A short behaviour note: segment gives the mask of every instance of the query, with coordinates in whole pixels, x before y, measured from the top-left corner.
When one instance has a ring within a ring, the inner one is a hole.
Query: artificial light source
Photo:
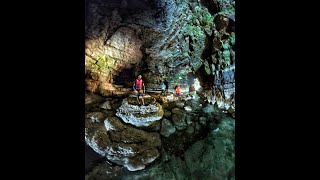
[[[200,86],[201,88],[199,80],[196,78],[194,82],[195,82],[194,85],[195,90],[199,90]]]

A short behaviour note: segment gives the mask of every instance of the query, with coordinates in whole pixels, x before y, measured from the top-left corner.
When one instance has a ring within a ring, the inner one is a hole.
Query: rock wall
[[[86,36],[86,89],[92,92],[96,92],[108,97],[118,91],[116,77],[128,75],[126,87],[130,87],[135,75],[142,73],[147,86],[155,88],[163,78],[168,79],[172,87],[176,84],[187,86],[191,85],[186,81],[188,74],[192,73],[198,78],[203,89],[209,94],[208,99],[212,102],[217,102],[219,107],[226,110],[235,108],[234,99],[235,95],[234,91],[235,81],[234,77],[235,61],[235,2],[231,0],[214,0],[210,1],[190,0],[169,0],[147,1],[137,0],[140,4],[133,8],[128,5],[130,1],[121,2],[104,0],[91,0],[87,7]]]

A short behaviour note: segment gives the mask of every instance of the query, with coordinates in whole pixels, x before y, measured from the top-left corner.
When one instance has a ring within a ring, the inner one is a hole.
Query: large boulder
[[[132,97],[128,98],[123,100],[122,104],[117,110],[116,116],[120,117],[125,123],[128,123],[138,127],[153,127],[155,123],[160,125],[158,121],[163,117],[164,112],[161,105],[160,104],[155,102],[153,98],[145,98],[145,106],[138,106],[136,98]],[[158,129],[158,127],[155,128]]]
[[[96,152],[106,158],[110,161],[125,167],[130,171],[135,171],[143,169],[147,166],[146,165],[154,161],[159,155],[158,149],[161,144],[160,136],[158,133],[150,132],[146,132],[142,130],[136,129],[131,126],[126,125],[121,122],[121,120],[116,117],[110,117],[106,118],[103,113],[99,112],[95,112],[86,114],[85,129],[85,140],[88,145]]]
[[[161,130],[160,134],[164,136],[164,137],[168,137],[176,131],[175,125],[174,127],[171,121],[167,119],[163,119],[162,122]]]
[[[173,123],[178,130],[182,130],[186,128],[187,126],[185,119],[186,119],[186,112],[182,109],[178,108],[174,108],[172,111],[172,119]]]

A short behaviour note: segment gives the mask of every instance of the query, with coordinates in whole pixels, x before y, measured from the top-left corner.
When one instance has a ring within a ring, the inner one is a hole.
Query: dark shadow
[[[85,172],[86,174],[91,171],[93,167],[94,167],[98,164],[102,162],[103,162],[103,157],[98,154],[94,151],[93,150],[92,148],[87,145],[85,147]]]
[[[123,69],[118,75],[113,78],[113,83],[116,85],[120,85],[126,87],[132,87],[132,84],[135,78],[135,72],[134,68],[129,68],[131,69]]]

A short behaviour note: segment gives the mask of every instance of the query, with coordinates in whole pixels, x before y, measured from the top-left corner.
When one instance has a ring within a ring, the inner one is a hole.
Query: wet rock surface
[[[234,145],[235,89],[235,16],[234,12],[235,0],[194,1],[188,0],[160,0],[156,1],[140,0],[86,0],[85,79],[86,88],[85,107],[86,116],[85,125],[86,159],[86,180],[103,179],[225,179],[234,179]],[[137,74],[142,74],[147,91],[145,98],[146,107],[139,105],[136,96],[132,94],[132,86]],[[161,83],[165,78],[169,83],[169,91],[166,96],[160,93]],[[174,88],[178,83],[181,87],[183,95],[175,100],[173,94]]]
[[[166,119],[163,119],[162,121],[161,130],[160,134],[166,137],[168,137],[172,134],[175,133],[176,129],[175,127],[170,120]]]
[[[91,180],[96,178],[103,179],[154,179],[230,179],[234,179],[234,130],[235,122],[233,118],[225,116],[219,125],[213,128],[208,129],[203,137],[196,141],[182,152],[172,154],[170,151],[161,151],[161,159],[156,164],[138,172],[128,172],[124,170],[119,170],[119,167],[114,170],[110,169],[105,163],[95,167],[93,171],[86,175],[86,180]]]
[[[154,161],[159,155],[158,149],[161,144],[160,135],[157,133],[151,133],[131,127],[122,123],[121,120],[116,117],[109,117],[107,118],[100,112],[87,113],[85,132],[85,139],[87,144],[97,153],[111,161],[117,164],[122,165],[128,169],[128,170],[133,171],[144,169],[146,165]]]
[[[160,87],[160,80],[168,79],[171,90],[177,83],[187,88],[194,89],[195,83],[194,78],[198,79],[202,88],[207,92],[207,100],[213,103],[217,102],[219,107],[226,110],[235,108],[234,98],[235,94],[235,80],[234,76],[235,66],[235,0],[196,1],[186,0],[167,0],[149,1],[135,0],[140,5],[135,5],[130,0],[125,4],[111,0],[88,1],[86,8],[86,40],[85,49],[86,89],[104,96],[111,96],[124,97],[131,92],[121,88],[131,88],[134,77],[141,73],[144,78],[147,87]],[[119,89],[118,85],[124,86]],[[189,78],[189,82],[184,81]]]

